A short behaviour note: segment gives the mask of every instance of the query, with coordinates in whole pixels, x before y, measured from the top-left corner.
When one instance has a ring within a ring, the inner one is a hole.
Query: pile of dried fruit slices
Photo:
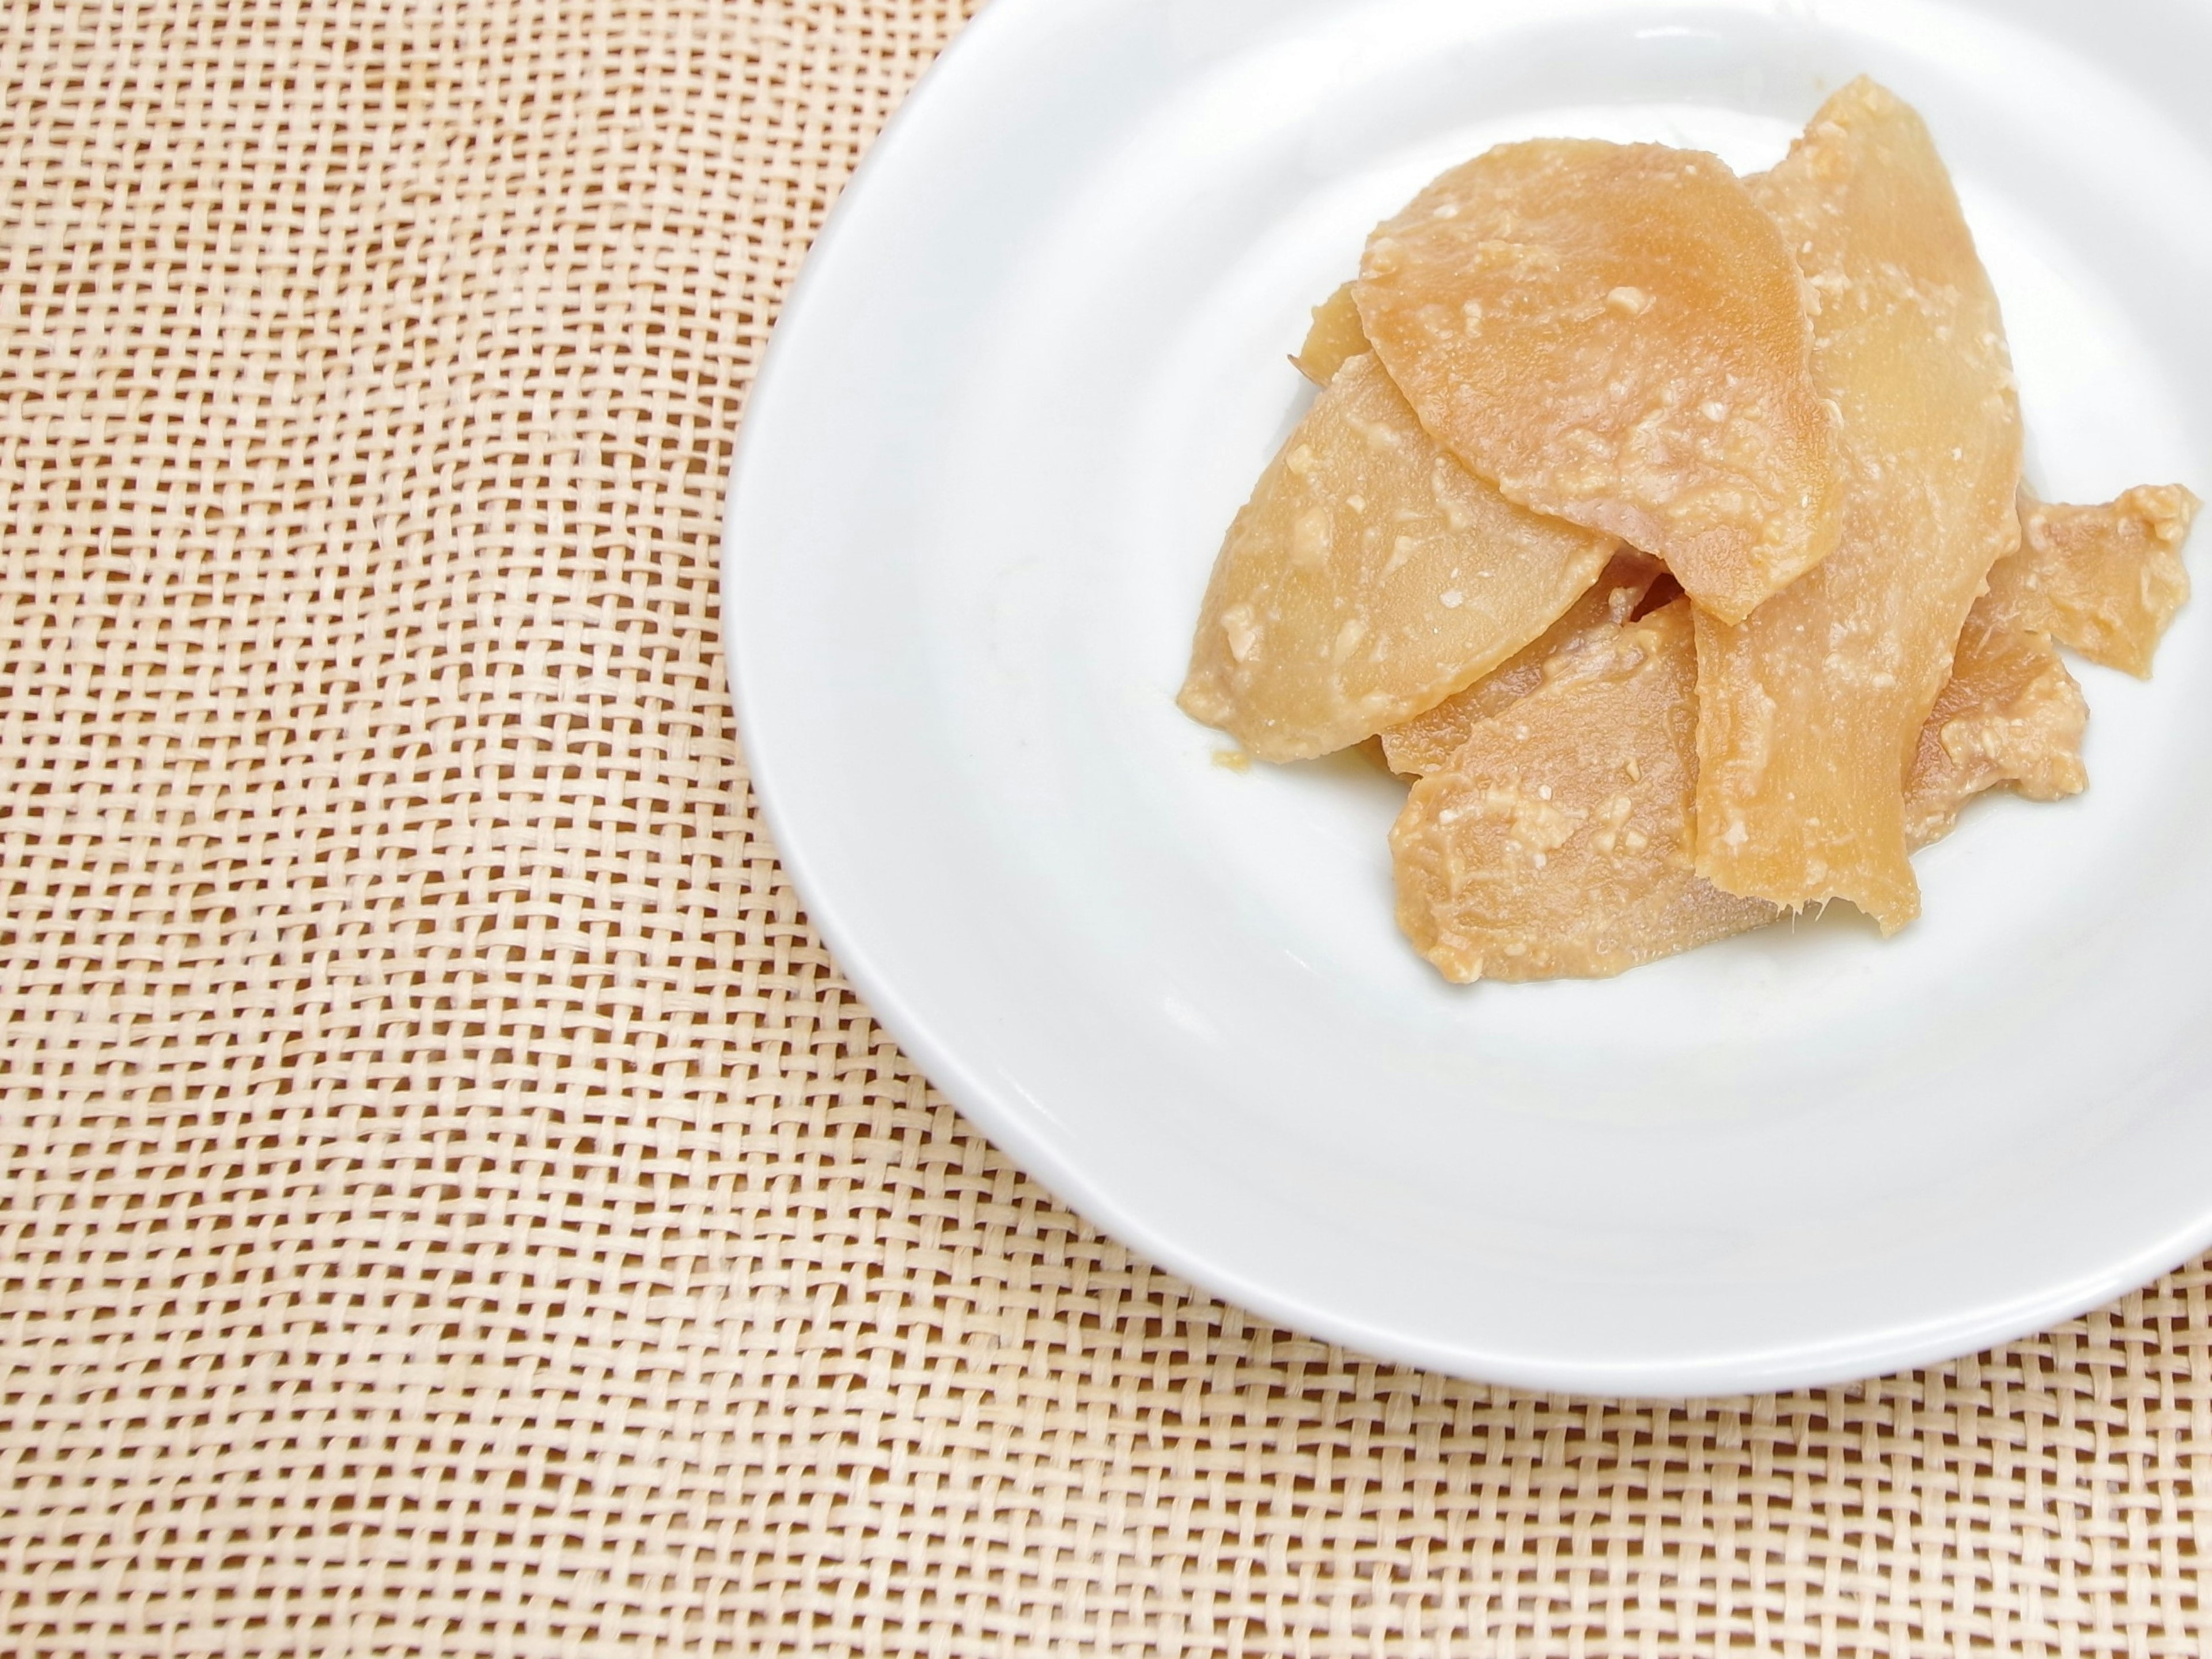
[[[2198,501],[2181,486],[2138,487],[2105,507],[2045,505],[2022,489],[2021,419],[1999,307],[1927,128],[1900,99],[1863,79],[1832,96],[1778,166],[1746,179],[1703,152],[1569,139],[1503,145],[1438,179],[1370,239],[1358,277],[1319,307],[1297,365],[1323,388],[1230,528],[1206,592],[1180,705],[1264,760],[1288,763],[1365,744],[1413,786],[1391,836],[1401,929],[1451,981],[1605,975],[1841,897],[1893,933],[1919,910],[1910,852],[1948,832],[1967,798],[2000,786],[2045,800],[2081,790],[2085,702],[2055,647],[2141,675],[2188,587],[2179,551]]]

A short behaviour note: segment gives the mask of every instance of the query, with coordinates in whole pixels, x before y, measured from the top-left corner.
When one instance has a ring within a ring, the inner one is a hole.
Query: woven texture
[[[922,0],[16,0],[0,12],[0,1651],[14,1655],[921,1653],[1828,1653],[2199,1654],[2208,1641],[2193,1540],[2212,1499],[2212,1273],[2199,1263],[2108,1311],[1994,1354],[1867,1386],[1668,1409],[1522,1396],[1387,1366],[1271,1328],[1128,1255],[1023,1179],[916,1076],[836,975],[751,817],[716,638],[717,517],[746,385],[785,285],[863,145],[960,20]]]

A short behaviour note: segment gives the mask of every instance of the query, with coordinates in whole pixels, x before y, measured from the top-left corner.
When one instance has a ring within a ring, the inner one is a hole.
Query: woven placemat
[[[1026,1182],[914,1073],[836,975],[752,819],[717,648],[717,519],[745,387],[785,284],[868,137],[959,21],[922,0],[21,0],[0,10],[0,927],[6,1403],[0,1422],[0,1650],[10,1655],[1281,1652],[1322,1655],[1779,1652],[2199,1654],[2207,1639],[2194,1540],[2212,1497],[2212,1325],[2203,1263],[2088,1320],[1990,1355],[1865,1386],[1668,1408],[1528,1397],[1388,1366],[1269,1328],[1130,1256]]]

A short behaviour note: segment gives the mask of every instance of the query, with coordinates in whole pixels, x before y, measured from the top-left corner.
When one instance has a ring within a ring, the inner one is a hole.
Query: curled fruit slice
[[[2112,502],[2097,506],[2045,504],[2021,492],[2022,548],[2020,556],[2002,562],[1990,573],[1992,589],[2001,587],[2021,626],[2041,630],[2096,662],[2148,678],[2157,642],[2191,590],[2179,551],[2200,502],[2185,487],[2170,485],[2134,487]]]
[[[2199,502],[2181,486],[2139,486],[2100,506],[2048,505],[2021,490],[2022,546],[1995,564],[1961,633],[1951,675],[1921,732],[1906,787],[1906,834],[1916,848],[1948,835],[1964,801],[1987,789],[2008,787],[2028,799],[2053,800],[2081,792],[2088,781],[2080,751],[2088,712],[2080,688],[2052,646],[2054,638],[2099,662],[2148,678],[2158,639],[2190,590],[2179,551]]]
[[[1516,501],[1615,535],[1661,557],[1699,605],[1733,622],[1824,557],[1835,544],[1840,494],[1835,423],[1809,375],[1808,301],[1788,246],[1735,176],[1713,155],[1654,145],[1552,140],[1500,146],[1438,179],[1371,237],[1354,291],[1366,336],[1426,427],[1460,459]]]
[[[1614,557],[1597,580],[1545,634],[1486,676],[1423,714],[1382,733],[1383,760],[1390,770],[1402,775],[1425,775],[1446,765],[1475,726],[1535,690],[1583,650],[1604,649],[1620,627],[1628,622],[1662,572],[1657,562],[1632,550],[1625,550]]]
[[[1724,890],[1796,907],[1841,896],[1893,932],[1918,913],[1918,890],[1907,856],[1903,786],[1923,723],[1949,675],[1960,629],[1993,562],[2017,545],[2021,422],[1999,308],[1941,161],[1918,116],[1883,88],[1861,79],[1833,95],[1777,168],[1751,183],[1757,199],[1786,231],[1820,303],[1812,354],[1815,380],[1841,409],[1848,485],[1843,538],[1827,559],[1736,626],[1702,613],[1698,622],[1700,780],[1696,822],[1698,871]]]
[[[1292,360],[1303,374],[1317,385],[1326,386],[1348,358],[1371,351],[1353,301],[1351,283],[1340,286],[1322,304],[1313,308],[1310,327],[1298,353]]]
[[[1267,469],[1229,532],[1206,592],[1180,703],[1193,717],[1231,732],[1254,755],[1271,762],[1307,758],[1350,745],[1431,706],[1488,672],[1541,633],[1589,586],[1613,550],[1613,539],[1512,505],[1436,446],[1371,355],[1360,355],[1341,367]]]
[[[1401,927],[1421,953],[1454,981],[1603,976],[1765,923],[1777,914],[1773,906],[1722,893],[1694,875],[1686,846],[1695,774],[1695,666],[1689,603],[1681,599],[1626,627],[1610,625],[1551,680],[1474,728],[1447,765],[1416,783],[1391,836]]]
[[[2087,784],[2080,750],[2088,713],[2080,689],[2045,633],[2022,627],[1996,581],[2010,558],[1992,571],[1992,592],[1977,601],[1960,635],[1953,670],[1920,733],[1905,787],[1905,831],[1911,846],[1923,846],[1948,834],[1964,802],[1989,789],[2008,787],[2028,799],[2051,800],[2078,793]]]

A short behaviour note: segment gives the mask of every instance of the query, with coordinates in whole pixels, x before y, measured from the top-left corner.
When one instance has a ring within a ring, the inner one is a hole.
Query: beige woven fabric
[[[750,817],[715,634],[717,517],[744,389],[783,286],[866,139],[957,21],[927,0],[17,0],[0,12],[0,1010],[5,1409],[0,1415],[0,1651],[9,1655],[1282,1652],[1322,1655],[1776,1652],[2198,1654],[2207,1641],[2194,1539],[2212,1499],[2212,1276],[2201,1263],[2106,1313],[1994,1355],[1859,1388],[1668,1410],[1525,1397],[1377,1364],[1267,1328],[1129,1256],[1025,1182],[913,1073],[836,975]]]

